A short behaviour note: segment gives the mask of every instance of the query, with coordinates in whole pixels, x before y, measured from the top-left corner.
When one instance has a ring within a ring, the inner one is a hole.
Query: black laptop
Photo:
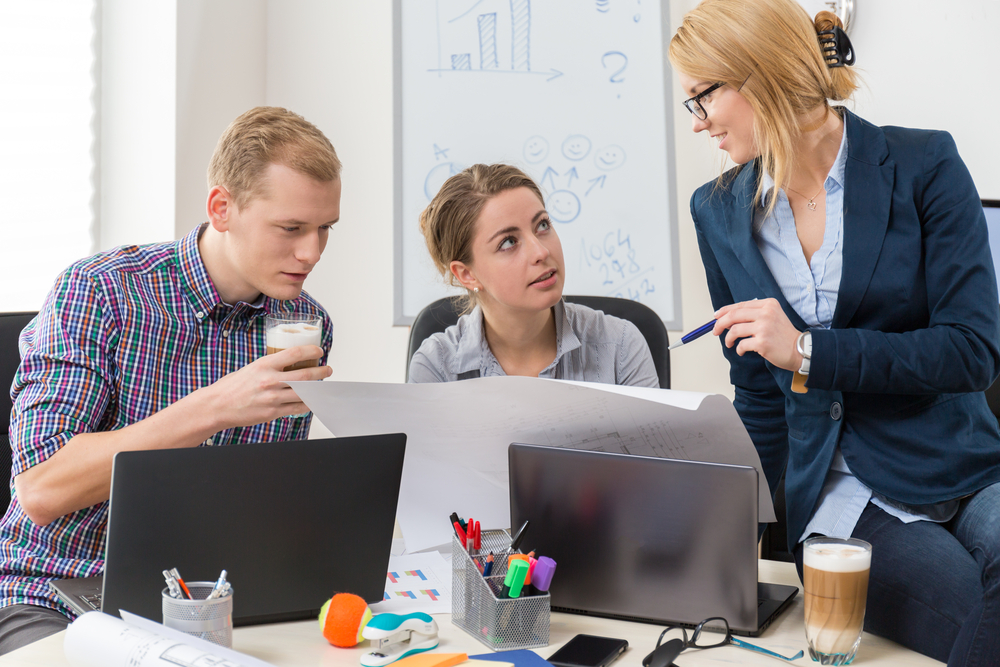
[[[798,588],[757,582],[758,476],[753,467],[698,462],[518,444],[509,447],[511,526],[531,521],[520,550],[532,549],[557,561],[557,570],[550,589],[552,610],[663,624],[692,626],[707,618],[724,616],[735,634],[757,636],[792,602]]]
[[[51,582],[62,600],[79,613],[97,609],[117,616],[119,608],[159,622],[162,617],[163,569],[177,568],[186,581],[214,581],[225,568],[234,594],[234,626],[315,618],[322,604],[336,592],[352,592],[371,602],[382,600],[394,526],[406,436],[394,434],[284,442],[119,453],[114,458],[104,577]]]

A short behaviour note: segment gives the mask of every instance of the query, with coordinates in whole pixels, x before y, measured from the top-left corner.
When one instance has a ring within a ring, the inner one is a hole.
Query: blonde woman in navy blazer
[[[738,166],[696,191],[690,204],[725,355],[730,360],[736,407],[756,446],[772,490],[784,470],[789,544],[801,569],[801,541],[814,534],[857,537],[874,544],[865,628],[952,665],[1000,665],[1000,432],[982,393],[1000,373],[1000,307],[982,207],[972,180],[948,133],[875,126],[827,100],[847,100],[856,86],[853,72],[834,60],[854,61],[835,15],[822,11],[814,23],[794,0],[706,0],[686,16],[670,46],[670,57],[686,95],[694,131],[712,135]],[[825,38],[841,46],[825,60],[818,41]],[[795,372],[806,375],[806,394],[791,390]]]

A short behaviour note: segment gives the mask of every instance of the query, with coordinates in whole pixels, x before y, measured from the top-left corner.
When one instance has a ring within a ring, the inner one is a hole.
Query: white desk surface
[[[234,632],[234,649],[281,667],[358,667],[361,654],[368,652],[367,642],[354,649],[339,649],[328,644],[321,634],[316,620],[237,628]],[[627,639],[631,648],[613,665],[624,667],[640,666],[643,658],[653,647],[662,628],[658,625],[635,623],[554,612],[551,619],[549,647],[536,650],[545,658],[577,633],[595,634]],[[746,638],[753,643],[789,656],[806,648],[803,626],[803,602],[801,593],[760,638]],[[866,633],[854,663],[859,667],[944,665],[939,662],[905,649],[892,642]],[[783,662],[745,649],[729,646],[701,651],[687,650],[676,661],[678,667],[727,664],[777,666]],[[0,658],[0,666],[57,667],[70,664],[63,654],[63,633],[59,633]],[[440,627],[440,652],[487,653],[488,649],[452,624],[448,615],[437,615],[436,619]],[[793,564],[761,560],[759,564],[759,579],[765,582],[799,585]],[[815,664],[807,654],[790,664],[804,667]]]

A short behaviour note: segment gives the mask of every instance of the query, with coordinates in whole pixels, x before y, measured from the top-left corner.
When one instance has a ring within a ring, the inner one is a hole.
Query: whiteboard
[[[506,162],[521,167],[540,184],[546,207],[562,242],[566,266],[565,293],[618,296],[650,305],[671,329],[680,329],[680,288],[673,162],[670,72],[664,51],[670,37],[668,0],[397,0],[395,4],[396,109],[395,130],[395,324],[408,325],[424,306],[457,290],[447,287],[433,265],[418,227],[419,214],[449,176],[474,163]]]

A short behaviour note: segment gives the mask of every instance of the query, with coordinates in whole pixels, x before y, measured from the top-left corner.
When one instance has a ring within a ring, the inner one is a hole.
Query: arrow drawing
[[[578,178],[578,174],[574,166],[568,173],[569,179],[568,177],[567,187],[570,187],[574,178]]]
[[[585,196],[590,194],[591,190],[592,190],[599,185],[602,190],[603,186],[606,179],[606,175],[602,175],[598,177],[587,182],[591,184],[585,193]]]
[[[547,167],[545,172],[540,180],[540,183],[544,188],[546,179],[549,179],[549,189],[555,189],[556,187],[554,181],[554,177],[559,175],[553,168]]]

